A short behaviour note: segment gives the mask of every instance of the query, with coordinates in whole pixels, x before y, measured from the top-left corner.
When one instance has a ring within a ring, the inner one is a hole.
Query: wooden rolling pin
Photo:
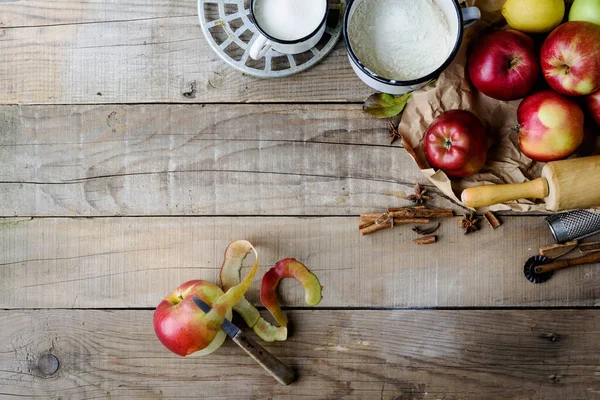
[[[542,177],[529,182],[518,184],[492,185],[486,185],[465,189],[462,193],[462,201],[466,206],[474,208],[492,205],[523,198],[538,199],[545,199],[547,210],[555,212],[566,210],[591,208],[600,206],[600,156],[593,156],[546,163],[542,171]]]

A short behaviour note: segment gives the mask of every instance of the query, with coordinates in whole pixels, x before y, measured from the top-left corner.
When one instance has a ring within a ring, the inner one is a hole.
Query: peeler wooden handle
[[[600,253],[594,253],[577,258],[561,260],[548,264],[542,265],[535,267],[535,273],[540,274],[554,271],[566,268],[573,266],[596,263],[600,262]]]
[[[539,178],[528,182],[516,184],[486,185],[468,188],[463,191],[461,197],[463,203],[468,207],[475,208],[487,206],[525,198],[543,199],[548,196],[549,192],[548,182],[543,178]]]
[[[288,385],[295,380],[295,376],[294,371],[284,364],[252,339],[248,337],[240,331],[236,335],[232,337],[233,341],[237,344],[279,382],[284,385]]]

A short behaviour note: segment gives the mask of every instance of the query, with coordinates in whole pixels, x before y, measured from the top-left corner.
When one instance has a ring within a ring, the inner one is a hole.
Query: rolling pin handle
[[[475,208],[488,206],[524,198],[543,199],[547,197],[549,192],[548,182],[543,178],[539,178],[528,182],[516,184],[486,185],[468,188],[463,191],[461,197],[462,202],[468,207]]]

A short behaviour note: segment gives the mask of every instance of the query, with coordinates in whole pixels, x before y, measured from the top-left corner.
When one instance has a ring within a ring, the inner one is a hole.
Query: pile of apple
[[[470,80],[477,89],[485,95],[498,100],[507,101],[523,99],[517,111],[520,151],[535,161],[545,162],[563,159],[573,154],[584,142],[584,108],[600,127],[600,24],[588,21],[569,21],[554,28],[544,40],[541,49],[537,49],[533,38],[524,33],[514,29],[499,31],[484,36],[475,44],[469,57],[467,67]],[[465,177],[476,173],[484,166],[486,155],[486,138],[484,125],[471,112],[454,110],[443,114],[434,121],[425,134],[424,147],[426,158],[431,166],[442,170],[451,177]],[[545,79],[545,86],[550,88],[533,93],[541,73]],[[596,15],[600,15],[600,0],[575,0],[574,7],[582,3],[595,3],[598,9]],[[594,13],[586,11],[583,19],[588,16],[595,21]]]

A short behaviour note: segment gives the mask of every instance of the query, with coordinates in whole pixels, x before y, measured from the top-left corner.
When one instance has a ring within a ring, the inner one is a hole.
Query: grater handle
[[[541,274],[546,273],[579,265],[592,264],[600,262],[600,253],[594,253],[582,257],[570,259],[556,261],[552,263],[539,266],[535,268],[535,274]]]

